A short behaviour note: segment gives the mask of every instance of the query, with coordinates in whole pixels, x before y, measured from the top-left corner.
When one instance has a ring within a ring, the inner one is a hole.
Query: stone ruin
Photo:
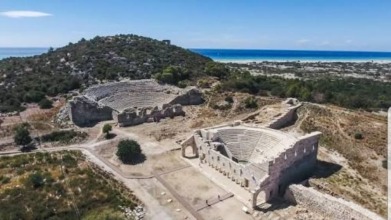
[[[185,89],[181,89],[173,86],[160,84],[154,80],[134,80],[128,81],[116,82],[93,86],[85,90],[81,96],[74,97],[69,103],[69,116],[73,123],[79,126],[87,126],[102,121],[115,119],[119,126],[128,126],[135,125],[147,122],[158,122],[161,118],[180,116],[186,115],[182,107],[183,105],[197,105],[203,103],[202,93],[194,87],[189,87]]]
[[[267,127],[260,127],[244,123],[238,121],[231,124],[207,128],[195,131],[193,135],[182,143],[182,156],[186,157],[186,148],[191,147],[193,151],[193,156],[198,157],[201,163],[207,164],[250,192],[252,199],[247,205],[254,208],[259,205],[258,196],[261,192],[264,197],[262,202],[268,202],[273,198],[284,194],[286,188],[293,182],[307,178],[313,170],[316,164],[320,132],[314,132],[300,137],[296,137],[290,134]]]
[[[327,194],[318,191],[312,188],[297,184],[292,184],[286,191],[284,197],[286,199],[294,204],[300,204],[312,211],[322,216],[326,219],[338,220],[342,219],[369,220],[383,220],[384,218],[373,212],[352,202],[347,201],[341,198],[337,198]]]

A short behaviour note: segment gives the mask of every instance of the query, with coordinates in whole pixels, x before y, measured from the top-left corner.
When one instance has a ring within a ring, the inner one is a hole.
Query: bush
[[[19,125],[16,129],[16,132],[14,138],[14,142],[18,145],[25,146],[31,143],[32,139],[30,136],[30,134],[26,126],[22,124],[23,125]]]
[[[107,140],[109,138],[109,134],[112,129],[112,126],[109,124],[105,124],[102,129],[102,132],[106,134],[106,136],[105,134]]]
[[[0,184],[5,184],[9,183],[11,178],[9,177],[4,176],[0,176]]]
[[[357,131],[354,135],[354,138],[358,140],[364,139],[363,138],[363,137],[362,133],[358,132]]]
[[[258,107],[257,100],[253,97],[249,97],[245,99],[244,102],[246,108],[256,108]]]
[[[52,101],[47,99],[48,98],[43,98],[45,99],[42,99],[39,103],[40,108],[43,109],[49,109],[53,107],[52,105],[53,103]]]
[[[229,103],[233,103],[234,101],[232,96],[227,96],[226,98],[225,96],[225,101]]]
[[[66,130],[62,131],[55,131],[49,134],[43,135],[42,137],[42,141],[45,142],[55,142],[68,143],[72,140],[77,137],[84,138],[82,139],[86,138],[87,134],[83,132],[79,132],[72,130]]]
[[[116,154],[121,161],[126,164],[132,164],[134,163],[140,158],[141,154],[141,150],[140,146],[136,141],[132,140],[123,140],[121,141],[120,141],[117,147],[117,152]]]
[[[29,186],[32,186],[34,188],[38,188],[44,185],[44,179],[40,172],[29,175],[28,180],[27,178],[27,183],[25,183]]]

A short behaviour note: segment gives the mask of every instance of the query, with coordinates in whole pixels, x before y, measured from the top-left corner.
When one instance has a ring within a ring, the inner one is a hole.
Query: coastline
[[[319,63],[317,62],[326,63],[334,63],[338,62],[349,63],[364,63],[368,62],[382,64],[386,64],[391,63],[391,60],[346,60],[340,59],[342,60],[335,59],[331,59],[329,60],[325,59],[321,60],[301,59],[288,60],[274,59],[220,59],[210,58],[217,62],[226,63],[231,63],[246,64],[250,63],[273,62],[285,63],[286,62],[291,62],[312,63]]]

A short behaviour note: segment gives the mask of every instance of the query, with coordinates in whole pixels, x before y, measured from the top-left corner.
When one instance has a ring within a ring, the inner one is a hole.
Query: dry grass
[[[382,166],[382,161],[386,156],[387,145],[386,138],[386,118],[366,112],[349,110],[333,106],[322,106],[311,104],[306,104],[298,110],[299,120],[297,124],[301,130],[308,132],[317,130],[322,132],[322,136],[320,142],[321,146],[332,151],[338,152],[342,157],[346,159],[346,164],[343,164],[343,169],[327,178],[319,179],[315,181],[316,185],[331,194],[335,194],[356,202],[382,215],[386,214],[386,207],[387,171]],[[356,139],[354,134],[358,132],[362,134],[363,139]]]

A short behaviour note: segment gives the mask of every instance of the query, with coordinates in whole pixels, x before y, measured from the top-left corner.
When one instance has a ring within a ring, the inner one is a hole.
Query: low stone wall
[[[382,220],[383,218],[376,214],[354,203],[338,198],[333,197],[327,194],[324,194],[311,188],[306,187],[302,185],[292,185],[285,191],[285,198],[290,201],[296,204],[300,204],[305,206],[310,210],[322,215],[323,216],[328,219],[332,219],[339,220],[343,219],[356,220]]]

